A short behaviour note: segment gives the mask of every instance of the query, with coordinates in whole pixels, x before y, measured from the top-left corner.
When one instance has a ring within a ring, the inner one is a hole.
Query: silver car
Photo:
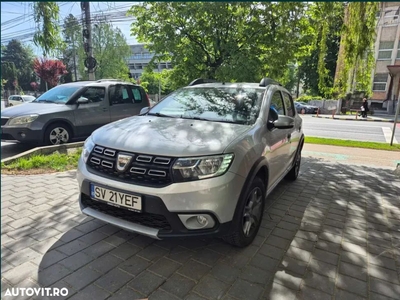
[[[149,100],[143,88],[128,82],[123,82],[119,80],[103,79],[104,80],[75,82],[59,85],[49,90],[32,102],[4,109],[1,113],[1,141],[16,141],[24,143],[55,144],[67,143],[77,138],[86,138],[96,129],[111,122],[139,114],[142,108],[149,106]]]
[[[250,244],[258,232],[262,219],[266,197],[284,177],[295,180],[299,173],[304,136],[302,130],[302,120],[296,112],[290,93],[275,81],[265,78],[259,83],[209,83],[205,80],[196,80],[188,86],[174,92],[153,107],[143,109],[140,116],[136,116],[112,123],[97,130],[86,140],[79,163],[77,177],[80,189],[79,202],[83,213],[127,230],[156,238],[220,236],[233,245],[243,247]]]

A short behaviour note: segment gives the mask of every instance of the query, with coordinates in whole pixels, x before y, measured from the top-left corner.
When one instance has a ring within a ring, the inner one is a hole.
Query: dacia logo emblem
[[[132,156],[130,155],[122,154],[118,154],[117,159],[116,169],[121,172],[125,171],[132,159]]]

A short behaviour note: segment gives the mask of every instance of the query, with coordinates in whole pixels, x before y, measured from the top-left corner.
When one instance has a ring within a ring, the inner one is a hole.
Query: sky
[[[31,45],[36,55],[42,55],[42,50],[35,46],[32,41],[36,26],[36,25],[33,19],[33,2],[1,2],[1,44],[6,44],[13,38],[20,40],[24,43]],[[126,39],[128,44],[134,44],[138,42],[134,37],[130,36],[130,25],[134,22],[132,18],[125,17],[125,12],[133,5],[138,4],[133,2],[90,2],[91,16],[101,13],[113,13],[113,17],[111,19],[113,26],[120,28]],[[63,22],[64,18],[71,13],[79,20],[81,19],[81,11],[80,2],[74,2],[58,2],[60,9],[60,21]]]

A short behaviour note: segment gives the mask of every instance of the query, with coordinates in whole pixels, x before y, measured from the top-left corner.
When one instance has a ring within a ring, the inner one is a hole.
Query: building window
[[[400,59],[400,41],[398,44],[398,47],[396,59]]]
[[[381,41],[379,45],[379,50],[391,50],[395,47],[394,46],[395,41]]]
[[[379,48],[378,59],[383,60],[390,60],[394,46],[394,41],[381,41],[379,45]]]
[[[376,74],[374,77],[373,90],[376,91],[385,91],[386,89],[386,87],[388,76],[387,72],[386,74]]]
[[[392,51],[393,50],[380,50],[378,55],[378,59],[386,60],[391,59]]]

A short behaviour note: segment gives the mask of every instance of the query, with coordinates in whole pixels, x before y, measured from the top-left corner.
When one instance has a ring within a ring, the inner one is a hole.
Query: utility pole
[[[95,80],[95,76],[94,69],[95,68],[97,63],[95,59],[93,57],[92,38],[91,33],[91,25],[90,6],[90,2],[81,2],[81,6],[83,18],[84,18],[83,25],[83,34],[84,44],[85,50],[87,57],[85,61],[85,66],[88,70],[89,80]]]
[[[74,77],[75,75],[74,81],[77,81],[77,74],[76,59],[76,55],[75,38],[75,34],[73,31],[72,35],[73,51],[73,55],[74,71]]]
[[[394,135],[395,137],[395,132],[396,128],[397,120],[400,114],[400,94],[397,101],[397,107],[394,120],[392,133],[390,145],[392,146],[393,145]]]

